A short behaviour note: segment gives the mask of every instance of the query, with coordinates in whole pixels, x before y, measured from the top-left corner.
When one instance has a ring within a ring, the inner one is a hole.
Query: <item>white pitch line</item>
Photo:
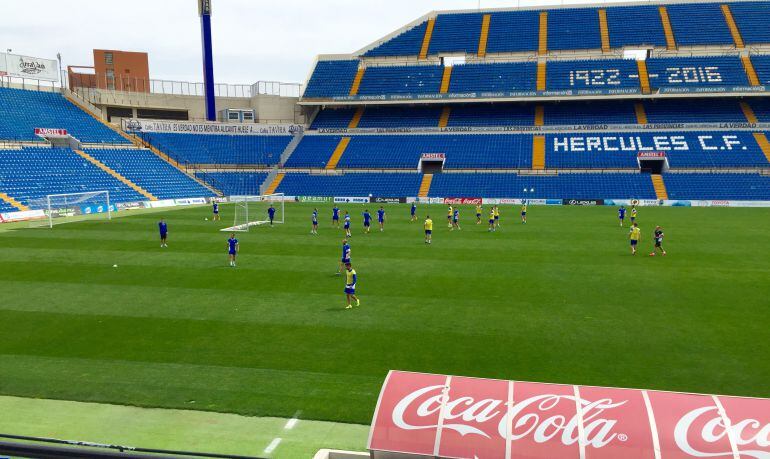
[[[269,445],[265,448],[263,452],[266,454],[269,454],[273,452],[278,446],[282,440],[279,436],[278,438],[274,438]]]
[[[284,427],[284,429],[289,430],[293,429],[297,424],[299,421],[300,420],[296,418],[292,418],[288,420]]]

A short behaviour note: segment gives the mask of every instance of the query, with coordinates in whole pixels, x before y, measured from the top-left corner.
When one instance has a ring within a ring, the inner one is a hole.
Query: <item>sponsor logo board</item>
[[[400,198],[380,197],[374,197],[370,198],[370,203],[392,204],[405,203],[407,202],[406,198]]]
[[[0,214],[0,221],[5,222],[23,221],[33,219],[43,218],[47,216],[43,210],[31,210],[27,211],[23,211],[13,212],[4,213]]]
[[[451,205],[478,205],[483,203],[483,198],[444,198],[443,200],[444,204]]]
[[[562,199],[562,205],[579,206],[592,206],[603,205],[604,201],[601,199]]]
[[[370,202],[370,198],[368,197],[335,197],[334,199],[334,203],[368,203]]]
[[[190,198],[176,199],[175,201],[175,205],[183,206],[192,205],[196,205],[205,204],[207,203],[205,198],[201,197],[202,198]]]
[[[60,138],[68,136],[68,132],[66,129],[52,128],[34,128],[34,135],[42,137],[58,137]]]
[[[320,203],[329,202],[333,199],[331,197],[317,196],[300,196],[296,199],[300,202],[313,202]]]

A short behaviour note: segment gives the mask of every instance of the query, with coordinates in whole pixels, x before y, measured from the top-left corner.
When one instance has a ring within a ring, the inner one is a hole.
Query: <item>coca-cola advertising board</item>
[[[480,198],[444,198],[444,204],[451,205],[481,205],[484,199]]]
[[[381,391],[370,432],[368,447],[375,458],[520,459],[556,458],[565,459],[670,459],[691,458],[770,459],[770,399],[751,398],[497,380],[391,371],[387,377]]]

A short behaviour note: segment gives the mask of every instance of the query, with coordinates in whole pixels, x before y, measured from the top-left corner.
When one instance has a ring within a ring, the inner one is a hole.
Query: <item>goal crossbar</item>
[[[279,224],[284,223],[284,193],[275,193],[277,194],[246,196],[231,196],[230,201],[234,204],[233,209],[233,226],[219,230],[225,232],[248,232],[251,227],[263,225],[271,223],[268,210],[272,207],[274,210],[272,224]]]

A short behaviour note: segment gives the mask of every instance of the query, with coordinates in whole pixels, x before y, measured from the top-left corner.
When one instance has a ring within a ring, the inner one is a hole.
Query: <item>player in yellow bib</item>
[[[639,228],[637,223],[633,223],[631,229],[629,233],[629,237],[632,253],[632,255],[636,255],[637,250],[637,246],[641,238],[641,229]]]
[[[448,210],[447,217],[448,227],[451,228],[452,226],[453,207],[450,205],[449,207],[448,205]]]
[[[527,222],[527,204],[525,201],[522,205],[521,210],[521,220],[523,224],[526,224]]]
[[[425,221],[424,220],[425,241],[426,244],[431,244],[432,238],[433,221],[432,220],[428,214]]]
[[[482,205],[476,205],[476,210],[477,224],[480,224],[481,222],[481,218],[483,210],[483,209]]]

